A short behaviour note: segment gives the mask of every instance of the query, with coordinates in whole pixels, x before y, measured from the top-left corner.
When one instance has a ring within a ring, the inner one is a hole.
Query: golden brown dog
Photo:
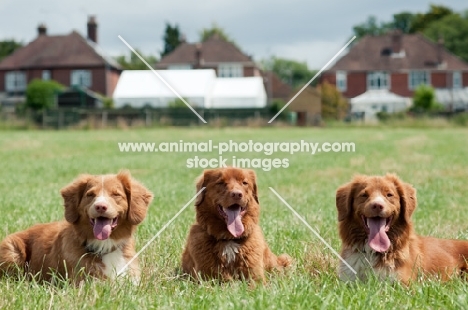
[[[245,279],[264,280],[264,271],[288,266],[291,262],[289,256],[284,254],[278,257],[271,252],[265,240],[259,225],[259,217],[260,211],[257,190],[255,171],[235,168],[220,168],[206,171],[199,177],[196,183],[197,192],[205,186],[205,190],[197,197],[195,204],[196,208],[196,223],[191,227],[182,259],[182,267],[184,272],[196,277],[200,276],[205,279],[210,278],[216,278],[224,280],[237,279]]]
[[[135,254],[133,234],[138,224],[142,222],[146,215],[147,208],[152,199],[152,193],[132,178],[129,173],[124,171],[116,175],[81,175],[73,182],[61,190],[65,209],[65,221],[36,225],[26,230],[9,235],[0,245],[0,273],[13,272],[18,266],[30,275],[38,274],[39,279],[50,280],[53,273],[78,281],[86,274],[99,278],[113,278]],[[139,274],[138,264],[136,260],[129,266],[129,273],[133,280],[138,280]]]
[[[358,274],[354,274],[344,263],[340,264],[339,273],[340,278],[346,280],[365,279],[373,273],[379,277],[397,279],[407,283],[411,280],[417,279],[419,275],[432,275],[444,280],[465,271],[467,267],[468,251],[468,242],[459,240],[449,240],[418,236],[414,233],[411,217],[417,205],[416,191],[410,184],[404,183],[395,175],[388,173],[385,177],[357,175],[351,182],[340,187],[336,194],[336,206],[338,210],[339,232],[342,242],[342,257]]]

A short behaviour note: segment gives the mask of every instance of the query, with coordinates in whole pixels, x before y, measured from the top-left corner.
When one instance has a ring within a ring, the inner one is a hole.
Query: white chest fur
[[[376,267],[379,257],[367,244],[362,251],[355,249],[346,251],[343,255],[343,257],[348,264],[353,268],[356,274],[345,264],[341,261],[339,268],[339,279],[346,281],[353,281],[357,279],[365,280],[370,277],[374,276],[380,279],[394,280],[397,279],[397,274],[394,265],[389,264],[385,267]]]
[[[94,253],[101,255],[101,258],[104,265],[103,272],[106,276],[112,279],[116,278],[117,275],[127,263],[127,261],[124,257],[121,249],[126,240],[117,241],[110,239],[101,241],[99,240],[92,240],[87,243],[87,248]]]
[[[103,271],[106,276],[112,279],[116,278],[117,275],[122,269],[126,264],[127,262],[123,255],[122,251],[120,249],[116,249],[115,251],[105,254],[102,257],[102,262],[103,262],[105,266]]]
[[[227,264],[233,263],[236,259],[236,257],[239,252],[240,244],[239,244],[234,241],[227,241],[222,251],[222,255],[225,259]]]

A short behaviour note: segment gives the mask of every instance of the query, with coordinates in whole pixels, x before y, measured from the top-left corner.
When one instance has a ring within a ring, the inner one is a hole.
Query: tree
[[[39,110],[49,108],[54,106],[55,100],[56,95],[65,88],[64,85],[52,80],[46,81],[38,79],[33,79],[28,85],[26,89],[26,106],[35,110]]]
[[[282,81],[292,86],[292,87],[296,87],[308,83],[317,72],[317,71],[309,69],[306,62],[299,62],[294,60],[276,57],[274,56],[269,59],[262,61],[262,65],[265,70],[270,70],[274,72]],[[311,86],[316,86],[318,82],[318,78],[311,83]]]
[[[411,30],[414,22],[415,16],[415,14],[408,12],[402,12],[393,15],[393,20],[389,26],[393,29],[398,29],[402,31],[402,33],[410,33]]]
[[[415,91],[413,97],[413,107],[412,109],[416,112],[429,112],[440,108],[440,104],[437,103],[435,97],[435,93],[434,89],[430,86],[422,84],[422,85],[418,86]]]
[[[367,35],[375,35],[373,36],[380,35],[385,33],[390,29],[391,29],[390,25],[387,23],[378,23],[377,18],[374,16],[369,16],[366,22],[357,25],[353,27],[353,32],[356,37],[356,41]]]
[[[10,55],[17,49],[23,46],[23,44],[12,39],[10,40],[0,41],[0,61],[4,58]]]
[[[168,54],[172,52],[176,47],[182,43],[182,39],[180,31],[178,26],[176,23],[173,27],[168,23],[166,23],[165,33],[163,38],[164,42],[164,49],[161,53],[161,57],[163,57]]]
[[[322,107],[322,118],[327,119],[332,119],[339,120],[343,119],[346,115],[348,111],[348,102],[341,94],[335,86],[325,81],[320,87],[321,91]]]
[[[213,36],[217,36],[219,39],[232,43],[236,45],[236,44],[225,31],[224,29],[219,26],[215,23],[213,23],[211,27],[212,28],[204,28],[200,33],[200,41],[203,42],[207,41],[207,40]]]
[[[415,15],[411,26],[410,33],[420,32],[424,32],[425,29],[429,27],[430,24],[443,18],[454,13],[450,8],[444,6],[431,4],[428,13],[419,13]]]
[[[458,14],[450,14],[430,24],[424,31],[424,35],[425,35],[436,43],[439,39],[443,39],[445,48],[454,54],[466,61],[468,61],[468,17],[463,17]]]
[[[128,58],[124,55],[118,56],[114,59],[120,64],[123,69],[128,70],[142,70],[149,69],[146,65],[146,64],[142,62],[140,58],[132,52],[130,52],[130,57],[128,61]],[[158,60],[156,56],[150,55],[145,56],[137,49],[135,49],[136,52],[145,59],[146,62],[151,66],[153,66]]]

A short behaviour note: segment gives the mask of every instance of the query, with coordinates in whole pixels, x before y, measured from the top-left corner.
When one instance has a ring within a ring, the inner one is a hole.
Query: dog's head
[[[392,245],[396,246],[402,241],[405,234],[409,234],[411,230],[411,216],[416,207],[416,190],[409,184],[402,182],[396,175],[388,174],[384,176],[366,176],[362,175],[354,177],[352,181],[340,187],[336,194],[336,203],[341,237],[343,241],[349,245],[358,244],[367,239],[371,249],[379,253],[387,252]]]
[[[223,168],[207,170],[197,179],[196,184],[197,192],[205,188],[198,196],[195,203],[197,214],[197,222],[208,231],[209,234],[214,236],[218,239],[229,239],[247,237],[251,232],[254,225],[258,224],[259,214],[259,205],[255,172],[251,170],[228,167],[229,168]]]
[[[145,187],[133,179],[128,171],[123,171],[116,175],[81,175],[75,180],[60,191],[64,201],[65,213],[65,219],[78,227],[85,227],[81,231],[86,235],[87,239],[95,238],[99,240],[105,240],[112,236],[113,239],[117,239],[127,236],[132,232],[135,226],[142,222],[146,215],[148,206],[152,200],[153,196]]]

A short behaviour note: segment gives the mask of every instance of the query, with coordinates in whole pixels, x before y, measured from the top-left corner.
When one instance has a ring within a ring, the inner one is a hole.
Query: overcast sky
[[[28,43],[37,36],[37,26],[41,23],[45,23],[48,29],[48,34],[67,34],[74,29],[86,36],[86,24],[88,15],[96,15],[98,23],[98,44],[110,55],[129,54],[128,48],[116,37],[120,34],[129,44],[148,54],[159,54],[163,45],[162,40],[165,23],[177,24],[189,42],[197,41],[201,30],[215,23],[222,27],[238,44],[244,52],[251,55],[257,60],[273,55],[307,62],[311,68],[320,69],[346,42],[352,36],[352,27],[366,20],[369,15],[374,15],[381,21],[391,20],[391,15],[405,10],[413,12],[426,12],[431,1],[413,0],[379,1],[365,0],[342,1],[330,0],[301,0],[281,1],[271,0],[203,1],[177,0],[164,1],[126,0],[121,1],[111,0],[0,0],[0,40],[13,38]],[[456,11],[468,10],[468,2],[464,0],[439,0]]]

